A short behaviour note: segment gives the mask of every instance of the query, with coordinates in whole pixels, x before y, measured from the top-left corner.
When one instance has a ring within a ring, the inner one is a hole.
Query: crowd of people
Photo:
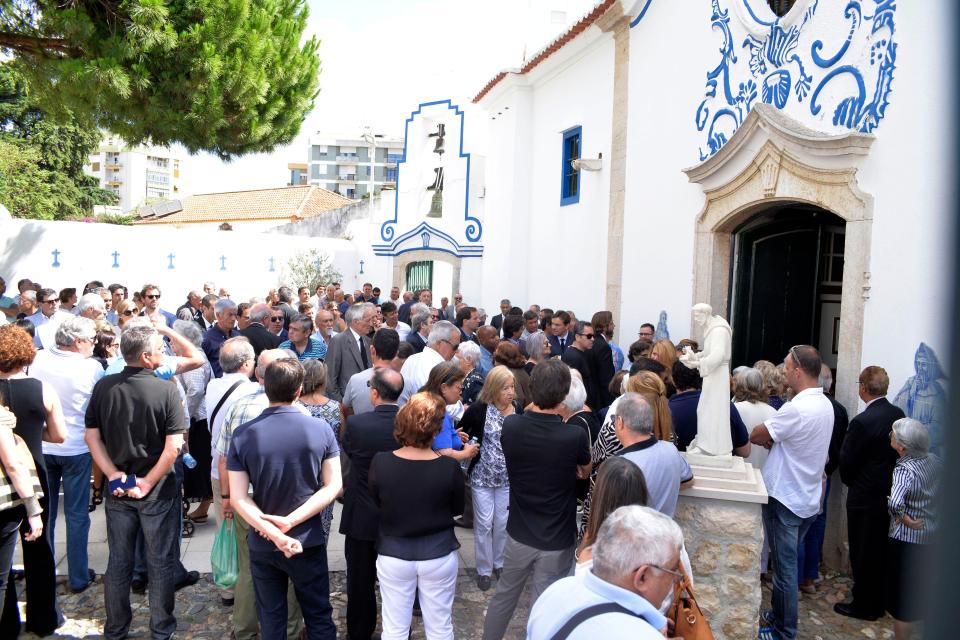
[[[180,562],[180,540],[209,519],[233,521],[239,567],[236,584],[219,595],[232,608],[233,638],[337,638],[329,595],[327,543],[337,501],[347,569],[347,638],[373,639],[380,615],[383,639],[407,639],[415,610],[422,618],[428,639],[452,638],[458,563],[456,526],[473,527],[478,589],[494,589],[481,630],[484,640],[502,639],[527,582],[532,586],[529,638],[663,637],[674,632],[668,613],[679,584],[694,577],[680,527],[673,520],[681,490],[697,481],[682,453],[696,437],[701,376],[677,358],[692,338],[675,344],[646,322],[626,349],[617,344],[612,312],[598,310],[587,322],[570,311],[502,303],[492,318],[457,295],[434,306],[431,290],[383,293],[369,283],[349,295],[336,282],[297,290],[285,286],[240,303],[209,282],[171,312],[161,306],[161,287],[147,283],[131,294],[125,285],[90,282],[82,289],[50,289],[22,279],[14,298],[0,279],[0,309],[8,322],[0,328],[0,459],[10,491],[0,505],[0,636],[16,637],[21,628],[12,560],[18,536],[22,540],[26,595],[26,630],[47,636],[65,621],[57,603],[54,535],[61,496],[67,540],[67,588],[80,594],[98,578],[88,565],[89,512],[104,507],[110,556],[103,580],[107,638],[126,638],[132,619],[129,593],[148,593],[151,635],[166,639],[175,633],[174,593],[199,579]],[[909,637],[920,605],[909,588],[937,533],[936,495],[942,461],[931,453],[927,429],[886,400],[889,380],[883,368],[869,365],[858,378],[864,410],[852,419],[830,395],[833,375],[813,346],[792,346],[779,365],[764,360],[732,371],[729,413],[733,452],[762,470],[770,501],[762,508],[766,543],[761,570],[772,576],[771,608],[760,613],[760,638],[795,638],[800,592],[815,592],[832,473],[850,488],[846,503],[854,600],[834,606],[838,614],[871,620],[890,612],[898,639]]]

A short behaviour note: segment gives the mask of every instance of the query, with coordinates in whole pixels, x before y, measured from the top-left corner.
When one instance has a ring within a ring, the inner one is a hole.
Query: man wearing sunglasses
[[[158,315],[163,317],[168,327],[172,328],[173,324],[176,319],[175,315],[160,308],[161,291],[156,285],[148,284],[141,289],[141,295],[144,305],[141,315],[149,317],[154,320]]]
[[[26,318],[35,326],[34,341],[37,348],[51,348],[54,344],[54,336],[57,326],[64,320],[75,316],[69,313],[60,311],[58,294],[54,289],[44,288],[37,293],[39,310]],[[40,327],[51,325],[41,334]]]
[[[561,356],[561,360],[570,367],[580,372],[587,395],[587,405],[592,408],[598,408],[598,391],[589,359],[589,353],[592,349],[596,337],[594,328],[590,322],[582,321],[577,321],[574,332],[573,341]]]

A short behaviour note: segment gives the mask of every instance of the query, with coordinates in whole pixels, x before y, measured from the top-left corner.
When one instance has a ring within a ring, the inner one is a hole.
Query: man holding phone
[[[135,543],[138,531],[143,530],[150,578],[149,602],[151,614],[150,628],[153,638],[170,638],[176,630],[176,620],[173,615],[177,560],[179,556],[179,516],[180,502],[173,465],[183,444],[186,428],[181,400],[175,383],[157,378],[153,372],[164,362],[164,344],[161,334],[152,326],[139,325],[127,328],[122,337],[121,352],[126,365],[121,373],[103,378],[94,389],[86,414],[86,442],[94,459],[109,481],[106,509],[109,555],[104,591],[106,618],[104,636],[109,639],[126,638],[132,619],[129,594],[133,575]]]

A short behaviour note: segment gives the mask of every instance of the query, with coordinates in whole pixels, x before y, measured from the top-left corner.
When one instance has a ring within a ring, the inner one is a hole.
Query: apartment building
[[[97,152],[91,154],[85,172],[99,179],[100,186],[115,193],[120,198],[119,207],[125,213],[145,204],[150,204],[158,201],[178,198],[180,194],[182,161],[167,148],[150,146],[130,146],[117,136],[106,135],[102,141]]]
[[[397,179],[398,163],[403,155],[404,141],[402,137],[390,137],[379,134],[366,133],[356,136],[318,133],[309,140],[308,184],[314,184],[352,199],[359,199],[368,194],[377,194],[384,188],[395,188]],[[301,184],[301,165],[290,164],[291,184]]]

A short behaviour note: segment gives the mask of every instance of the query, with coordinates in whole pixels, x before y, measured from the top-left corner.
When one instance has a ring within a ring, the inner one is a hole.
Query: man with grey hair
[[[184,304],[177,308],[175,313],[179,318],[181,311],[186,310],[190,315],[191,319],[200,324],[201,320],[202,303],[203,295],[200,291],[192,290],[188,294],[187,299]]]
[[[347,330],[335,336],[331,339],[325,362],[327,367],[328,382],[326,392],[327,397],[341,402],[347,385],[353,375],[371,367],[370,347],[371,341],[369,337],[376,311],[375,305],[368,303],[358,303],[350,306],[345,315],[345,320],[348,326]]]
[[[38,349],[48,349],[54,346],[56,329],[65,319],[74,317],[71,313],[60,311],[59,306],[60,302],[58,294],[54,289],[43,288],[36,294],[39,310],[25,318],[34,325],[34,343]]]
[[[220,378],[223,374],[219,360],[219,352],[222,345],[227,339],[241,335],[235,327],[237,304],[228,298],[222,298],[217,300],[214,307],[215,311],[216,321],[204,335],[201,346],[211,366],[215,377]]]
[[[631,505],[618,508],[608,516],[601,526],[592,550],[593,560],[592,568],[553,583],[534,604],[528,619],[527,638],[556,638],[565,630],[567,640],[585,640],[599,638],[628,638],[648,640],[662,640],[667,631],[667,620],[656,608],[673,589],[676,582],[682,579],[681,551],[683,540],[681,528],[671,519],[649,507]]]
[[[266,328],[274,311],[267,304],[260,302],[253,305],[249,310],[250,326],[240,331],[241,335],[247,338],[254,350],[255,358],[264,350],[277,348],[283,339]]]
[[[275,307],[283,310],[284,316],[284,330],[288,330],[290,320],[298,313],[292,306],[295,294],[291,287],[284,285],[278,288],[277,293],[278,302]]]
[[[421,353],[426,345],[426,341],[433,323],[433,319],[431,311],[427,305],[417,302],[410,307],[410,318],[411,330],[405,339],[408,342],[413,346],[416,353]]]
[[[102,297],[96,293],[89,293],[81,296],[77,303],[77,315],[96,321],[105,318],[106,312],[106,306]]]
[[[239,571],[234,590],[233,635],[237,640],[254,640],[262,635],[257,615],[247,539],[250,528],[241,516],[234,519],[226,460],[234,432],[238,427],[259,417],[270,404],[263,386],[267,367],[275,361],[290,357],[286,351],[278,349],[270,349],[262,352],[257,360],[255,372],[258,383],[253,394],[237,398],[231,408],[226,412],[214,447],[219,458],[217,463],[219,484],[213,488],[220,491],[222,517],[234,520],[234,530],[237,542]],[[287,639],[294,640],[298,638],[304,627],[300,609],[291,583],[287,597],[288,610],[287,627]],[[293,406],[302,412],[309,415],[302,405],[296,402]]]
[[[400,406],[404,405],[426,382],[432,369],[438,364],[452,359],[460,343],[461,331],[452,323],[448,321],[439,321],[434,323],[429,333],[426,345],[422,352],[412,355],[404,364],[401,370],[401,374],[404,380],[404,389],[400,399]]]
[[[69,588],[76,593],[83,592],[92,582],[95,574],[89,569],[87,543],[90,524],[89,512],[92,460],[89,449],[84,440],[84,418],[90,398],[96,384],[105,374],[99,363],[91,358],[96,334],[95,322],[87,318],[72,315],[60,323],[55,334],[55,346],[39,351],[30,368],[30,376],[53,387],[61,401],[67,435],[61,444],[42,442],[43,462],[46,470],[49,505],[48,539],[53,546],[60,490],[63,489],[64,513],[67,529],[67,549]]]
[[[628,392],[621,396],[613,421],[615,433],[623,448],[618,454],[634,463],[643,471],[649,494],[649,505],[669,517],[674,517],[680,489],[693,484],[693,473],[686,460],[672,443],[658,440],[653,434],[653,411],[641,394]]]
[[[153,326],[137,324],[124,330],[121,351],[126,366],[121,373],[106,377],[95,389],[85,415],[86,432],[85,439],[96,462],[108,481],[135,479],[134,486],[127,489],[118,488],[106,495],[106,510],[109,557],[104,590],[106,617],[104,635],[108,638],[126,638],[131,622],[130,593],[134,570],[137,535],[143,533],[149,577],[150,627],[153,637],[171,637],[175,631],[174,596],[179,566],[180,502],[177,478],[172,468],[182,448],[187,427],[180,395],[175,384],[158,378],[153,371],[164,365],[164,339]]]

